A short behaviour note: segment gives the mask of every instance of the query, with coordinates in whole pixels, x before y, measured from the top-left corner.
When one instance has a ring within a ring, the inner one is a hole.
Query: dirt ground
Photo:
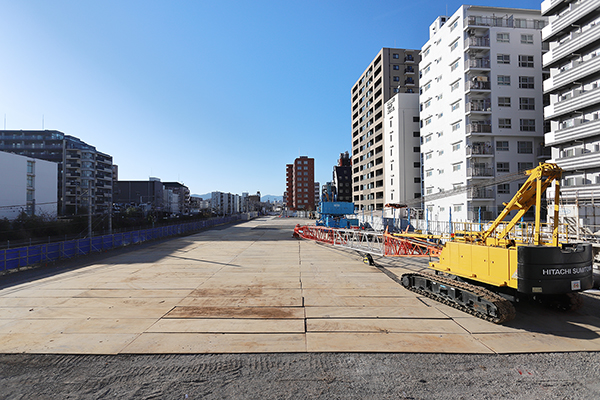
[[[0,355],[0,398],[5,399],[225,399],[435,399],[585,399],[600,398],[600,353],[582,353],[502,355],[395,354],[303,353],[299,354],[155,355],[128,356],[24,355]]]

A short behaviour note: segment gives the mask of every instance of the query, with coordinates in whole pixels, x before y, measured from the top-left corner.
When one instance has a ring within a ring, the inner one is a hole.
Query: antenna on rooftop
[[[42,118],[42,130],[44,130],[44,117],[45,117],[43,113]]]

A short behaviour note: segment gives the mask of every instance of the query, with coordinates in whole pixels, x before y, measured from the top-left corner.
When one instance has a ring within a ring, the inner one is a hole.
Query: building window
[[[500,75],[498,75],[497,80],[498,85],[501,86],[510,86],[510,76]]]
[[[432,152],[430,152],[426,154],[425,159],[428,160],[432,158]]]
[[[498,173],[503,172],[510,172],[509,163],[510,162],[497,162],[496,169]]]
[[[397,82],[401,79],[397,76],[394,76],[393,79],[394,82]]]
[[[455,123],[451,125],[452,129],[452,131],[456,131],[456,130],[460,129],[460,122],[456,122],[458,123]]]
[[[27,196],[26,198],[27,202],[33,202],[34,200],[34,190],[32,189],[27,189]]]
[[[432,134],[428,135],[425,137],[425,141],[426,143],[431,141],[432,139],[432,135],[430,135]]]
[[[451,91],[453,91],[459,88],[459,81],[457,81],[455,82],[450,85]]]
[[[511,107],[511,98],[509,97],[498,97],[498,106],[501,107]]]
[[[519,88],[535,89],[534,88],[534,77],[532,76],[520,76],[519,79]]]
[[[34,165],[35,167],[35,162],[33,161],[27,161],[27,174],[34,174],[35,172]]]
[[[510,38],[509,33],[497,33],[497,42],[508,43],[510,42]]]
[[[393,59],[399,59],[399,54],[395,53],[393,53]]]
[[[530,55],[519,55],[519,67],[533,68],[534,66],[534,56]]]
[[[393,65],[393,70],[399,70],[399,65]]]
[[[451,106],[451,111],[453,111],[457,110],[460,106],[460,102],[459,101],[454,103]]]
[[[507,141],[496,141],[496,150],[499,151],[509,151],[509,142]]]
[[[458,41],[459,43],[458,39],[456,40],[450,45],[450,49],[451,51],[455,50],[458,46]]]
[[[500,64],[510,64],[510,55],[508,54],[498,54],[497,57],[497,63]]]
[[[533,168],[533,163],[531,162],[519,162],[518,165],[518,169],[519,171],[523,171],[528,170]]]
[[[519,101],[519,106],[521,110],[535,110],[535,99],[533,98],[520,98]]]
[[[458,163],[453,165],[453,172],[456,172],[461,170],[461,167],[462,163]]]
[[[433,173],[433,170],[428,170],[427,172],[426,170],[426,175],[427,177],[431,177]]]
[[[458,143],[452,144],[452,151],[458,151],[461,147],[461,145],[459,141]]]
[[[413,147],[413,152],[418,153],[420,153],[420,147],[416,146],[417,147]]]
[[[453,206],[454,212],[458,212],[462,211],[462,205],[458,204],[460,205],[455,205]]]
[[[518,145],[517,152],[520,154],[532,154],[533,152],[533,143],[530,141],[518,141]]]
[[[451,66],[451,71],[452,71],[456,70],[459,66],[459,60],[455,61]]]
[[[533,44],[533,35],[531,34],[521,34],[521,43],[524,44]]]
[[[497,186],[497,193],[500,194],[509,194],[510,192],[510,185],[508,184],[501,184]]]
[[[498,127],[501,129],[511,129],[511,119],[509,118],[499,118],[499,123]]]
[[[520,119],[520,131],[535,131],[535,119]]]

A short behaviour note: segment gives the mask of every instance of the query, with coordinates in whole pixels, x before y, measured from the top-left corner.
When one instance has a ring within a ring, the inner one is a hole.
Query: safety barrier
[[[192,232],[240,220],[240,215],[232,216],[160,227],[93,237],[22,247],[11,249],[0,250],[0,272],[21,267],[60,260],[121,247],[153,240]]]

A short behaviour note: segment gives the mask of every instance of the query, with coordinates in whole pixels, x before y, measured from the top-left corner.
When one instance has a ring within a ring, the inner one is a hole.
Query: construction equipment
[[[515,310],[511,301],[518,301],[524,298],[531,298],[565,309],[572,309],[581,304],[577,292],[591,288],[593,284],[592,267],[592,245],[585,243],[571,244],[559,243],[558,224],[559,189],[562,170],[555,164],[542,163],[537,167],[526,172],[529,177],[493,223],[484,232],[457,232],[453,239],[445,243],[437,262],[430,262],[430,267],[436,274],[410,273],[402,275],[401,280],[404,287],[455,307],[495,323],[502,323],[515,317]],[[551,240],[545,240],[541,231],[541,222],[540,218],[542,195],[554,181],[556,186],[555,193],[553,226]],[[533,245],[510,235],[523,215],[535,205],[535,219]],[[512,212],[516,212],[507,224],[503,222]]]
[[[317,226],[324,226],[332,228],[349,228],[358,226],[358,219],[350,219],[345,216],[354,213],[354,204],[353,202],[321,201],[319,205],[318,210],[321,217],[317,222]]]

